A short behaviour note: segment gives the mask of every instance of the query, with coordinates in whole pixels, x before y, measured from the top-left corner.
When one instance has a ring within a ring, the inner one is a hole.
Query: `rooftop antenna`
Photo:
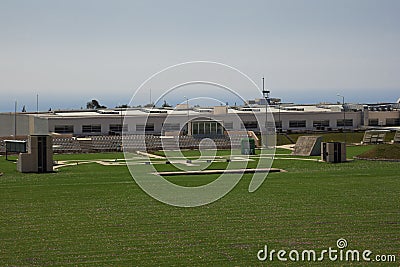
[[[270,91],[269,90],[265,90],[265,80],[263,76],[262,78],[262,92],[265,99],[268,104],[269,104],[270,101],[269,98]]]

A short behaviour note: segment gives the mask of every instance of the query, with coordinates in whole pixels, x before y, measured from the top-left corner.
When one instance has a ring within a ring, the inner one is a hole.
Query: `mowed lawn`
[[[258,265],[257,252],[266,245],[271,249],[301,250],[310,249],[320,251],[329,247],[336,248],[336,240],[343,237],[348,241],[348,249],[371,250],[374,254],[396,254],[398,266],[400,246],[400,162],[358,161],[340,164],[331,164],[282,158],[274,161],[273,167],[285,169],[287,173],[271,173],[261,187],[254,193],[247,192],[251,175],[245,175],[234,190],[218,201],[202,207],[190,208],[173,207],[156,201],[141,190],[132,179],[126,166],[102,166],[94,163],[62,168],[56,173],[46,174],[23,174],[16,172],[16,164],[0,156],[0,172],[4,173],[0,178],[0,266],[23,266],[27,265],[50,266],[63,265],[110,266],[204,265],[213,266],[241,266]],[[175,183],[189,186],[213,180],[215,176],[166,177]],[[106,159],[123,158],[122,154],[57,155],[55,159]],[[358,154],[367,148],[349,148],[349,157]],[[272,264],[287,264],[275,260]],[[321,265],[333,265],[328,260]],[[337,262],[338,266],[349,263]]]

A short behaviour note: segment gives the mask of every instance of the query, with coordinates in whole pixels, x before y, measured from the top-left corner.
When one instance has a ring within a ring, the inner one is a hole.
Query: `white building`
[[[266,119],[265,106],[230,108],[222,106],[208,108],[176,109],[122,109],[61,111],[34,113],[0,113],[0,136],[23,136],[31,134],[46,134],[51,133],[70,134],[77,136],[120,134],[122,129],[129,134],[139,134],[144,133],[148,134],[161,135],[167,132],[183,132],[195,135],[208,134],[222,134],[224,130],[234,131],[252,130],[259,133],[261,129],[265,129]],[[400,109],[398,104],[383,105],[346,105],[346,112],[341,105],[334,104],[318,105],[291,105],[272,106],[267,121],[271,127],[272,116],[277,130],[297,132],[314,131],[326,131],[342,129],[350,130],[363,129],[370,127],[400,126]],[[187,121],[191,122],[187,128]]]

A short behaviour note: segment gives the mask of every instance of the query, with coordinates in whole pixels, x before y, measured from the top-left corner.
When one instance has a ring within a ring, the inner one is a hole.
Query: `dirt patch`
[[[400,161],[400,144],[380,144],[369,150],[355,157],[358,159],[377,160],[396,161]]]

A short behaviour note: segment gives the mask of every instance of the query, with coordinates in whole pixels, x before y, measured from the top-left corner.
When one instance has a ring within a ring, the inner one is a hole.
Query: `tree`
[[[144,105],[145,108],[153,108],[156,106],[152,103]]]
[[[92,109],[107,108],[106,106],[100,105],[100,103],[95,99],[94,99],[89,102],[87,102],[86,107],[88,109]]]

